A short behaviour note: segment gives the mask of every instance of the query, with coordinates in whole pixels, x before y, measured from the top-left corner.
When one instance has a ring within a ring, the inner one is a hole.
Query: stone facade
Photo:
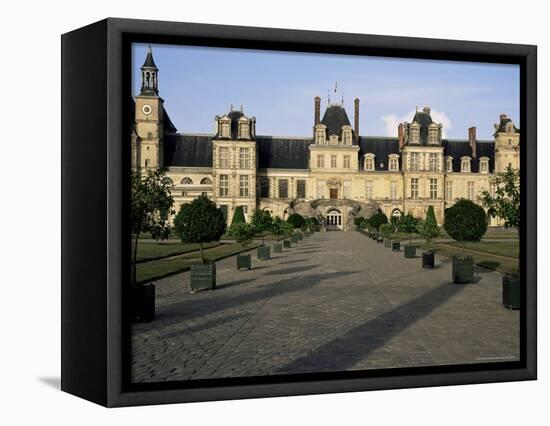
[[[135,114],[132,126],[132,164],[134,168],[164,167],[174,186],[172,191],[177,208],[202,194],[214,200],[226,215],[229,223],[237,206],[243,206],[247,218],[257,209],[267,209],[273,214],[284,218],[294,212],[309,216],[316,216],[327,229],[351,230],[354,217],[368,217],[379,209],[388,216],[409,213],[423,218],[429,205],[433,206],[438,222],[443,223],[444,211],[459,199],[466,198],[478,202],[482,190],[491,190],[490,177],[508,167],[519,168],[519,130],[504,113],[495,127],[494,141],[477,140],[475,127],[468,128],[468,139],[458,140],[442,139],[443,127],[432,120],[429,106],[417,111],[410,121],[399,125],[397,138],[359,135],[359,98],[354,101],[354,127],[350,123],[343,104],[329,101],[322,119],[319,96],[314,99],[313,136],[299,138],[263,136],[256,135],[256,119],[245,114],[242,107],[215,118],[215,135],[177,134],[158,94],[158,72],[149,49],[142,71],[142,86],[140,94],[135,97]],[[489,226],[500,225],[498,218],[490,218]]]

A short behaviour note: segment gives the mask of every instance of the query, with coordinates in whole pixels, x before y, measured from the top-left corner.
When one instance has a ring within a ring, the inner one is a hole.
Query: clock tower
[[[147,52],[146,60],[141,68],[141,90],[139,95],[135,99],[135,108],[136,142],[133,168],[155,168],[162,167],[163,163],[163,100],[158,95],[158,69],[155,64],[150,46]]]

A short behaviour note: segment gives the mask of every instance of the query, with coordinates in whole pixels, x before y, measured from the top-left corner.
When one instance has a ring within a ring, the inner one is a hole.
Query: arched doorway
[[[336,209],[331,209],[333,210],[329,210],[326,216],[326,229],[329,230],[342,230],[342,215],[340,211]]]

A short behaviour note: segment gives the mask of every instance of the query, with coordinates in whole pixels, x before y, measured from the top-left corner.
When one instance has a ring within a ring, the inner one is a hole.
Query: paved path
[[[157,318],[151,323],[133,325],[133,350],[132,373],[134,382],[249,376],[312,372],[504,361],[519,359],[519,312],[506,310],[501,303],[501,274],[481,269],[477,273],[478,283],[466,285],[452,284],[450,259],[436,258],[436,269],[421,269],[421,258],[405,259],[402,253],[394,253],[357,232],[317,233],[269,261],[253,261],[253,270],[236,272],[234,256],[218,262],[218,290],[189,294],[189,272],[157,281]]]

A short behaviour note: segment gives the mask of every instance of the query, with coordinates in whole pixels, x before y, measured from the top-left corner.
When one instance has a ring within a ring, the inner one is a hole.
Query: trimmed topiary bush
[[[433,206],[429,206],[426,214],[426,218],[423,222],[418,225],[418,231],[426,241],[428,248],[430,247],[431,240],[439,236],[440,232],[435,215],[434,211]]]
[[[244,214],[243,206],[237,206],[234,213],[232,220],[231,227],[236,224],[239,223],[244,223],[246,222]]]
[[[291,224],[292,225],[294,229],[301,228],[305,223],[305,218],[301,215],[297,213],[293,213],[287,218],[287,222]]]
[[[388,219],[386,215],[385,214],[381,212],[377,212],[368,219],[368,223],[375,229],[378,231],[379,227],[383,224],[384,224],[388,223]]]
[[[354,225],[358,228],[362,228],[363,223],[365,220],[365,218],[363,217],[355,217],[354,221]]]
[[[469,200],[462,199],[445,211],[445,222],[444,227],[447,234],[456,241],[464,243],[467,241],[480,241],[487,229],[487,217],[482,207]]]

